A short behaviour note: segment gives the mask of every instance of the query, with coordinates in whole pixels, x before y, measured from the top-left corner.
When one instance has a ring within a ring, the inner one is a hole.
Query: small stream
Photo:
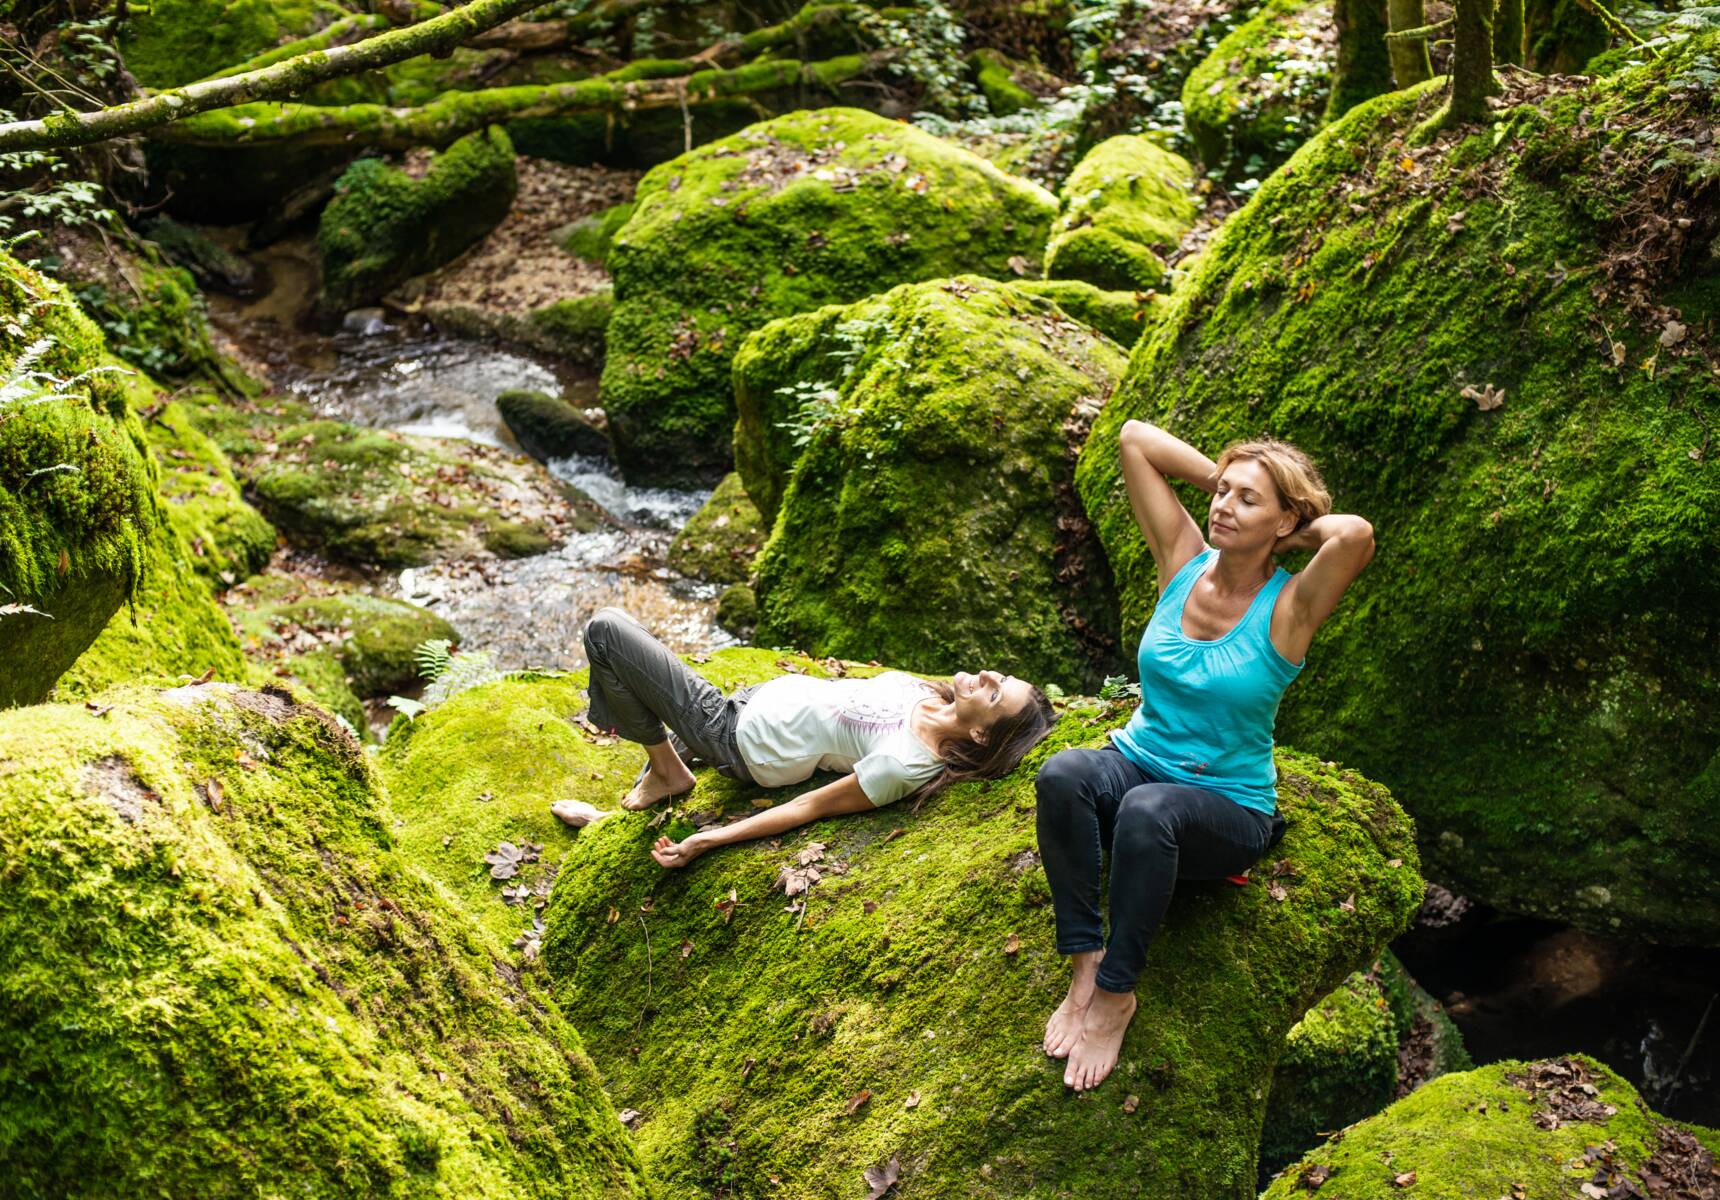
[[[627,609],[677,652],[696,653],[736,643],[713,622],[718,587],[683,578],[664,564],[672,536],[707,499],[709,492],[629,487],[608,460],[572,457],[547,463],[548,473],[590,497],[614,520],[612,525],[570,535],[562,546],[525,559],[456,559],[434,562],[372,581],[377,590],[431,608],[461,631],[463,649],[484,651],[503,669],[571,669],[585,663],[577,632],[594,611],[609,604]],[[268,369],[275,387],[329,417],[417,436],[467,440],[520,452],[494,404],[496,395],[513,387],[541,390],[587,408],[597,401],[597,373],[486,342],[446,336],[411,318],[376,311],[333,334],[312,333],[275,313],[229,303],[215,313],[225,333]]]

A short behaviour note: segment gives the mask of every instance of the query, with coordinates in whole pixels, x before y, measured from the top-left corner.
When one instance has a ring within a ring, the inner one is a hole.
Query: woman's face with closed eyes
[[[1296,529],[1296,514],[1284,506],[1270,472],[1255,458],[1237,458],[1228,465],[1219,477],[1209,510],[1208,542],[1217,549],[1243,549],[1272,544]]]

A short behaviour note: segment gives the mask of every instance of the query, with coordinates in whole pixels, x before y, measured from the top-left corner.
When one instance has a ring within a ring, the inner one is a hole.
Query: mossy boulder
[[[635,201],[624,201],[587,216],[571,224],[557,234],[557,243],[569,253],[599,263],[606,262],[614,238],[630,219],[636,206]]]
[[[104,694],[100,705],[42,705],[11,713],[0,727],[0,853],[8,883],[0,909],[0,1084],[9,1098],[0,1138],[12,1188],[34,1196],[141,1195],[642,1196],[639,1163],[576,1036],[533,969],[514,969],[462,908],[394,848],[391,817],[358,744],[323,713],[277,693],[213,684],[161,691],[137,686]]]
[[[678,532],[668,551],[667,562],[674,569],[687,576],[714,583],[737,584],[745,582],[751,576],[752,564],[768,533],[758,509],[748,496],[738,474],[731,471],[718,485],[707,502]]]
[[[859,1194],[862,1172],[897,1162],[903,1196],[1112,1195],[1121,1187],[1144,1196],[1253,1197],[1256,1147],[1272,1068],[1292,1024],[1411,919],[1421,892],[1410,825],[1383,788],[1304,756],[1280,752],[1280,793],[1290,826],[1281,852],[1295,868],[1282,903],[1256,885],[1183,884],[1150,956],[1119,1070],[1091,1096],[1073,1096],[1040,1046],[1044,1020],[1067,986],[1067,967],[1054,951],[1048,892],[1035,850],[1033,774],[1048,755],[1067,745],[1098,745],[1121,710],[1073,709],[1015,774],[997,783],[961,785],[928,803],[816,823],[779,839],[720,849],[682,871],[664,872],[646,854],[659,832],[742,815],[792,792],[763,795],[707,772],[665,827],[645,814],[620,814],[583,831],[563,858],[546,915],[544,958],[617,1103],[639,1111],[638,1144],[665,1197],[705,1196],[720,1188],[792,1198]],[[776,883],[785,867],[818,865],[822,878],[803,896],[786,898]],[[726,683],[752,672],[728,671],[721,651],[704,667]]]
[[[755,589],[747,583],[736,583],[726,587],[719,597],[714,616],[719,627],[743,640],[750,640],[757,627],[759,616],[759,608]]]
[[[147,88],[173,88],[201,79],[277,46],[281,42],[303,37],[347,14],[347,9],[329,0],[159,0],[131,13],[121,25],[120,45],[127,69]]]
[[[1380,554],[1322,631],[1277,717],[1280,738],[1384,779],[1417,820],[1431,877],[1499,908],[1679,943],[1720,944],[1720,898],[1711,881],[1720,847],[1720,691],[1703,648],[1720,639],[1720,579],[1711,562],[1720,537],[1720,474],[1709,432],[1720,412],[1709,367],[1720,274],[1682,231],[1642,244],[1638,207],[1655,187],[1682,187],[1680,209],[1707,240],[1720,225],[1712,148],[1694,154],[1689,182],[1673,182],[1640,138],[1615,131],[1627,111],[1669,139],[1712,121],[1714,98],[1696,88],[1695,57],[1720,48],[1712,35],[1675,48],[1655,64],[1506,108],[1486,130],[1458,130],[1421,149],[1403,139],[1439,102],[1434,85],[1374,100],[1304,146],[1219,233],[1163,322],[1136,347],[1125,382],[1094,424],[1076,480],[1118,577],[1125,638],[1137,637],[1156,596],[1152,563],[1131,516],[1117,468],[1117,429],[1132,416],[1151,420],[1208,451],[1266,431],[1301,443],[1321,465],[1341,507],[1376,525]]]
[[[155,493],[156,475],[140,420],[129,408],[120,373],[108,360],[102,336],[62,286],[0,253],[0,370],[0,665],[0,707],[37,702],[98,636],[121,605],[139,593],[162,518]]]
[[[253,402],[226,402],[206,396],[185,398],[193,421],[242,467],[258,505],[289,541],[355,564],[397,567],[418,565],[438,557],[483,556],[517,557],[539,553],[557,543],[569,528],[583,528],[603,518],[595,505],[558,484],[531,459],[470,442],[417,437],[318,417],[304,404],[276,396]]]
[[[492,338],[532,348],[580,364],[600,367],[604,361],[605,335],[613,310],[613,290],[604,287],[585,295],[567,297],[520,313],[481,304],[437,300],[422,304],[419,311],[443,331],[476,338]]]
[[[1602,1064],[1583,1056],[1535,1062],[1505,1061],[1438,1079],[1317,1149],[1273,1180],[1261,1200],[1292,1200],[1316,1191],[1323,1200],[1370,1200],[1399,1193],[1429,1200],[1509,1196],[1532,1200],[1557,1200],[1580,1195],[1653,1195],[1644,1178],[1652,1172],[1677,1190],[1660,1193],[1698,1195],[1702,1186],[1711,1184],[1720,1132],[1673,1122],[1651,1111],[1631,1085]]]
[[[1036,263],[1055,207],[1047,192],[910,126],[855,109],[831,108],[789,114],[696,149],[650,171],[639,184],[636,209],[609,249],[616,299],[601,388],[619,463],[630,478],[665,482],[718,479],[729,467],[735,410],[730,388],[730,362],[747,334],[778,317],[861,298],[897,284],[969,270],[1001,277],[1013,273],[1009,262]]]
[[[773,530],[756,563],[760,640],[843,657],[889,661],[905,669],[945,673],[989,667],[1073,689],[1094,685],[1117,666],[1115,602],[1107,566],[1071,491],[1075,448],[1125,366],[1120,348],[1041,297],[976,276],[902,286],[850,306],[833,306],[774,323],[751,337],[735,360],[740,477]]]
[[[1198,216],[1193,169],[1187,161],[1145,137],[1126,135],[1105,140],[1093,148],[1075,167],[1060,190],[1060,206],[1044,259],[1047,279],[1080,280],[1109,291],[1146,291],[1160,286],[1167,274],[1163,256],[1174,249]]]
[[[1261,176],[1279,164],[1318,129],[1327,104],[1337,52],[1337,35],[1331,0],[1272,0],[1230,32],[1188,76],[1181,92],[1186,127],[1205,166],[1231,179]]]
[[[1107,291],[1077,280],[1051,279],[1047,280],[1015,280],[1012,285],[1021,291],[1050,299],[1067,314],[1092,327],[1125,348],[1130,347],[1165,314],[1168,308],[1168,296],[1158,292],[1148,294],[1132,291]]]
[[[496,405],[505,423],[522,449],[539,460],[562,458],[577,454],[605,458],[608,452],[608,439],[603,429],[572,404],[542,392],[526,389],[514,389],[497,396]]]
[[[227,613],[248,655],[265,669],[302,685],[325,707],[346,719],[357,731],[367,728],[363,700],[414,690],[420,681],[414,653],[418,644],[431,639],[459,640],[458,632],[440,616],[408,602],[367,592],[348,584],[274,570],[229,590],[223,600]]]
[[[513,149],[505,132],[494,126],[465,136],[431,157],[418,176],[377,158],[360,159],[347,169],[336,185],[336,194],[321,215],[318,237],[322,276],[321,306],[335,313],[375,301],[405,280],[448,263],[498,225],[513,202],[517,185]]]
[[[254,574],[267,563],[275,547],[276,533],[266,519],[245,500],[229,459],[215,443],[197,428],[192,410],[145,384],[140,398],[138,386],[131,387],[136,406],[149,412],[143,428],[159,469],[158,489],[168,521],[186,542],[191,566],[211,589],[220,590]],[[218,398],[206,395],[205,402],[220,403]]]
[[[992,116],[1008,116],[1035,105],[1039,97],[1018,82],[1017,75],[1022,66],[1003,54],[991,49],[980,49],[968,58],[968,66]]]

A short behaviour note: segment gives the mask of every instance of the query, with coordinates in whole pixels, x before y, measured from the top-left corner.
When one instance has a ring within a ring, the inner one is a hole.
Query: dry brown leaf
[[[1020,940],[1018,934],[1012,932],[1006,937],[1003,949],[1003,953],[1008,956],[1012,956],[1018,953],[1020,948]]]
[[[910,1093],[905,1099],[903,1105],[904,1110],[912,1110],[918,1107],[921,1101],[920,1093],[917,1090]]]
[[[868,1089],[863,1089],[847,1100],[845,1107],[847,1115],[852,1116],[868,1103],[872,1096]]]
[[[1138,1095],[1134,1094],[1129,1094],[1124,1101],[1122,1105],[1122,1111],[1126,1114],[1132,1115],[1138,1110],[1140,1103],[1140,1099]]]
[[[1685,340],[1687,333],[1687,327],[1675,320],[1668,320],[1665,324],[1658,340],[1660,345],[1667,348],[1675,347]]]
[[[1407,1188],[1413,1186],[1416,1182],[1417,1174],[1413,1170],[1398,1174],[1392,1179],[1393,1186],[1400,1188]]]
[[[901,1170],[899,1159],[894,1156],[885,1164],[866,1169],[863,1173],[863,1178],[870,1190],[866,1200],[879,1200],[899,1181]]]

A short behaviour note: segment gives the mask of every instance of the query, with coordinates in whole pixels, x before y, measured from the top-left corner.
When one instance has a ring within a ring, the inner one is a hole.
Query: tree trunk
[[[381,34],[358,43],[294,57],[254,71],[200,82],[159,92],[144,99],[91,112],[56,114],[43,119],[0,124],[0,151],[71,148],[146,130],[196,114],[247,102],[292,96],[324,81],[390,65],[425,53],[447,52],[477,34],[541,5],[542,0],[476,0],[423,23]]]
[[[321,106],[274,103],[247,104],[178,121],[152,131],[152,140],[170,144],[214,148],[269,145],[312,146],[363,146],[399,150],[420,146],[442,146],[486,125],[528,118],[627,114],[644,110],[680,107],[793,87],[833,88],[841,83],[871,75],[895,57],[891,50],[812,63],[784,60],[753,63],[735,70],[711,70],[671,78],[618,82],[600,78],[562,84],[506,87],[446,94],[418,108],[397,108],[376,104]]]
[[[1409,39],[1389,39],[1387,44],[1396,86],[1401,89],[1426,81],[1432,77],[1432,68],[1426,38]],[[1388,17],[1391,30],[1395,32],[1421,28],[1425,23],[1425,8],[1423,0],[1388,0]]]
[[[1338,35],[1338,48],[1332,88],[1326,111],[1326,121],[1334,121],[1361,101],[1392,90],[1392,63],[1384,36],[1387,31],[1386,0],[1334,0],[1333,17]]]
[[[1499,0],[1493,19],[1493,55],[1496,62],[1522,65],[1525,61],[1525,0]]]
[[[1451,71],[1451,94],[1445,124],[1486,120],[1490,114],[1486,101],[1500,92],[1493,68],[1492,0],[1455,0],[1455,41]]]

